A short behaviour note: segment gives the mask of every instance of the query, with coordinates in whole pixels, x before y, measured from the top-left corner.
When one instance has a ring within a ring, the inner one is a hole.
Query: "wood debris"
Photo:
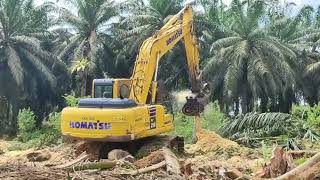
[[[108,160],[122,160],[127,161],[133,163],[135,159],[131,154],[126,151],[119,149],[115,149],[111,151],[108,154]]]
[[[176,156],[171,150],[165,147],[162,149],[164,158],[166,163],[167,172],[170,174],[177,175],[181,174],[181,167],[177,157]]]
[[[44,150],[42,151],[37,151],[26,154],[27,159],[32,162],[40,162],[48,160],[51,158],[51,155],[49,151],[48,150]]]
[[[256,177],[269,178],[274,178],[286,173],[287,172],[294,168],[294,164],[292,156],[288,154],[281,148],[275,147],[272,151],[272,156],[270,160],[270,163],[266,165],[264,165],[263,170],[262,170],[255,175]]]
[[[277,180],[286,180],[303,179],[310,180],[320,178],[320,153],[318,153],[304,163],[288,172],[274,179]]]

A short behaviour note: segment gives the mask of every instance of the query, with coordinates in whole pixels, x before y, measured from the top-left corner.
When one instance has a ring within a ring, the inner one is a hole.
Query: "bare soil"
[[[9,151],[10,142],[6,141],[0,141],[0,147],[4,152],[0,157],[0,179],[64,179],[71,177],[78,179],[180,179],[220,179],[219,172],[221,175],[221,168],[229,169],[231,168],[245,174],[251,174],[260,169],[265,163],[258,151],[240,146],[238,143],[223,138],[216,133],[201,129],[198,123],[197,132],[198,140],[196,144],[186,145],[184,154],[178,154],[179,160],[183,167],[192,171],[192,175],[173,176],[169,174],[162,168],[145,174],[141,174],[134,176],[123,176],[116,173],[121,172],[125,169],[130,168],[134,170],[156,164],[164,160],[160,150],[155,150],[149,155],[137,160],[132,163],[131,167],[124,167],[121,163],[114,168],[107,170],[99,171],[89,170],[78,172],[55,169],[54,166],[65,164],[75,159],[78,155],[75,151],[77,144],[61,144],[63,145],[43,149],[39,151],[32,149],[17,151]],[[33,162],[27,159],[27,155],[36,151],[37,152],[45,152],[50,154],[49,159],[42,162]]]

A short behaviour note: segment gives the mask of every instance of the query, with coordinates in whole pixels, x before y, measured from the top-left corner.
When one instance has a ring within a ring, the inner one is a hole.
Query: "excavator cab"
[[[117,98],[124,99],[129,97],[130,93],[131,80],[129,79],[95,79],[93,80],[92,93],[92,98],[110,98],[114,99]]]

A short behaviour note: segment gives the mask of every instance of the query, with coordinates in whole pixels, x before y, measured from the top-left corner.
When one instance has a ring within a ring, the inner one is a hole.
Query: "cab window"
[[[111,85],[96,85],[95,88],[95,98],[113,98],[113,86]]]

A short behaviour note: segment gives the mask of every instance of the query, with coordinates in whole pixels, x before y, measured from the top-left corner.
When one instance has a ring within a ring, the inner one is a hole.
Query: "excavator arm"
[[[193,15],[191,6],[187,6],[175,15],[154,35],[143,42],[136,60],[132,77],[132,85],[130,94],[130,98],[141,104],[146,104],[147,98],[151,86],[152,98],[152,103],[154,103],[156,94],[157,84],[157,77],[159,62],[162,56],[172,49],[179,41],[184,40],[184,43],[186,51],[188,70],[192,93],[194,93],[196,98],[201,92],[201,73],[199,69],[199,52],[197,46],[197,40],[194,34],[193,27]],[[194,115],[194,113],[188,113],[185,114]],[[194,103],[197,100],[191,99]],[[193,103],[192,106],[199,106]],[[187,110],[188,111],[195,111],[193,110]]]

